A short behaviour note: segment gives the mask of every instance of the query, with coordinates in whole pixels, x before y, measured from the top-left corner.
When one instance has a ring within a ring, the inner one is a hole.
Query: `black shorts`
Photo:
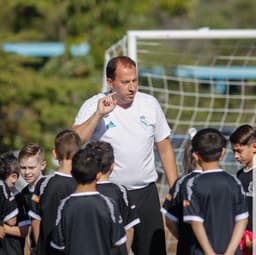
[[[160,211],[160,203],[157,188],[154,182],[144,188],[133,190],[128,190],[130,197],[136,206],[137,212],[141,222],[134,227],[134,240],[132,246],[133,253],[136,255],[166,255],[166,250],[164,229],[162,215]]]

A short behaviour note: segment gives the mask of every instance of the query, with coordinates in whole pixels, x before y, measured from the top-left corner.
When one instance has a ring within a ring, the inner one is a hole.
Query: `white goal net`
[[[200,29],[196,30],[146,31],[130,31],[118,42],[106,51],[105,57],[106,63],[112,56],[123,55],[128,55],[137,62],[138,67],[139,89],[156,97],[159,101],[173,131],[172,140],[179,172],[182,173],[183,148],[188,138],[188,129],[192,127],[198,129],[206,127],[213,127],[222,131],[229,139],[229,134],[238,126],[246,123],[255,126],[256,118],[256,30],[220,30]],[[222,162],[223,167],[233,174],[239,168],[234,159],[229,145],[226,154]],[[160,165],[158,163],[160,196],[163,198],[168,189]]]

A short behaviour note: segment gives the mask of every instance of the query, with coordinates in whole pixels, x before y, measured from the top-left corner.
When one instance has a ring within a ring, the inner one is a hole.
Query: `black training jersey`
[[[22,190],[21,193],[25,200],[26,207],[28,210],[29,211],[31,210],[33,202],[32,199],[33,194],[34,194],[37,187],[41,185],[41,184],[45,178],[44,176],[40,178],[37,182],[35,186],[36,187],[29,185],[31,184],[26,185]]]
[[[10,235],[6,235],[3,241],[4,241],[6,249],[10,255],[22,255],[24,254],[25,238],[23,237],[18,237]],[[27,211],[25,200],[23,196],[19,191],[15,195],[15,200],[18,207],[19,212],[17,216],[17,221],[16,226],[22,227],[23,226],[29,225],[32,223],[31,222],[28,215],[28,209]]]
[[[186,191],[186,185],[188,180],[201,173],[201,170],[194,170],[193,172],[189,173],[178,178],[174,184],[170,189],[166,197],[161,209],[162,213],[166,215],[169,220],[178,223],[178,235],[179,237],[177,245],[176,254],[179,255],[189,254],[190,248],[196,241],[190,224],[184,223],[183,218],[183,198]]]
[[[134,203],[133,203],[128,195],[127,189],[124,186],[120,185],[107,181],[102,181],[97,183],[96,189],[102,194],[111,198],[115,201],[119,209],[119,210],[124,222],[125,229],[128,229],[133,227],[139,223],[140,221],[136,212],[136,207]]]
[[[39,204],[40,196],[40,192],[42,183],[45,181],[46,177],[47,176],[44,176],[40,178],[40,179],[36,184],[33,190],[29,191],[30,192],[29,195],[30,206],[29,207],[29,215],[31,218],[40,220]]]
[[[197,221],[202,222],[204,226],[211,245],[217,254],[223,254],[229,243],[233,230],[236,221],[247,218],[248,217],[247,204],[245,194],[241,184],[238,179],[219,169],[215,170],[209,170],[189,180],[187,184],[187,193],[186,198],[183,202],[184,210],[184,222]],[[201,254],[202,252],[198,244],[195,248],[194,254]],[[239,250],[234,254],[239,254]]]
[[[243,168],[238,171],[237,174],[238,179],[240,180],[244,189],[247,199],[249,216],[248,221],[247,229],[251,231],[252,231],[253,225],[252,227],[253,221],[253,192],[255,192],[255,190],[253,187],[253,171],[256,171],[256,168],[252,169],[248,170],[250,171],[245,171],[247,170]]]
[[[111,247],[122,245],[126,240],[125,232],[121,216],[114,202],[109,198],[96,192],[85,192],[83,193],[74,193],[60,204],[58,211],[58,217],[56,223],[56,227],[53,233],[53,238],[51,244],[54,247],[61,250],[65,249],[65,253],[69,255],[80,255],[84,253],[92,255],[111,255]]]
[[[39,198],[39,189],[41,184],[46,177],[44,176],[42,176],[36,183],[35,187],[34,187],[30,185],[25,186],[22,190],[21,193],[23,196],[25,200],[25,205],[27,210],[28,210],[27,214],[28,213],[30,221],[31,221],[31,214],[33,214],[34,210],[35,212],[38,204],[38,202],[36,199],[37,203],[36,204],[33,200],[34,195],[37,194]],[[31,230],[30,232],[30,248],[35,248],[36,244],[35,243],[34,236]]]
[[[0,221],[3,223],[5,223],[12,218],[18,215],[18,210],[14,195],[12,194],[7,186],[4,181],[0,180]]]
[[[0,225],[2,225],[7,222],[14,217],[16,217],[18,213],[18,210],[16,202],[13,194],[12,194],[7,186],[4,181],[0,180]],[[7,248],[6,244],[4,240],[0,239],[0,254],[3,255],[7,254],[6,255],[10,254]]]
[[[40,191],[38,203],[38,214],[34,213],[30,213],[31,217],[40,220],[40,231],[37,250],[38,255],[46,255],[57,254],[50,246],[50,240],[52,231],[56,221],[57,215],[57,211],[60,201],[68,196],[75,191],[76,185],[75,181],[71,175],[64,174],[56,171],[56,172],[46,177],[44,181],[40,184]]]

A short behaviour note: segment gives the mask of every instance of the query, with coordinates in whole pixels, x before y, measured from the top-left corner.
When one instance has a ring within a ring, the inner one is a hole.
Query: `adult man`
[[[137,91],[138,86],[137,81],[136,65],[134,61],[128,57],[124,56],[120,56],[112,59],[108,62],[106,69],[107,83],[111,92],[107,94],[99,94],[85,101],[76,117],[73,128],[80,136],[85,143],[89,140],[99,140],[111,143],[114,149],[115,159],[115,168],[110,177],[112,181],[126,186],[136,206],[141,222],[135,228],[134,240],[132,248],[135,254],[145,255],[154,254],[162,255],[166,254],[164,232],[159,200],[155,183],[157,179],[157,174],[155,168],[153,147],[155,143],[158,150],[160,157],[169,185],[172,185],[177,176],[177,172],[175,160],[171,144],[169,140],[170,129],[159,104],[155,98],[151,96]]]

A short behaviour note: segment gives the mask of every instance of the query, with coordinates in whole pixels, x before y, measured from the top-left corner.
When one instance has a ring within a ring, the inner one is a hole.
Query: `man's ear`
[[[107,83],[109,90],[112,90],[113,88],[113,80],[111,78],[107,78]]]

